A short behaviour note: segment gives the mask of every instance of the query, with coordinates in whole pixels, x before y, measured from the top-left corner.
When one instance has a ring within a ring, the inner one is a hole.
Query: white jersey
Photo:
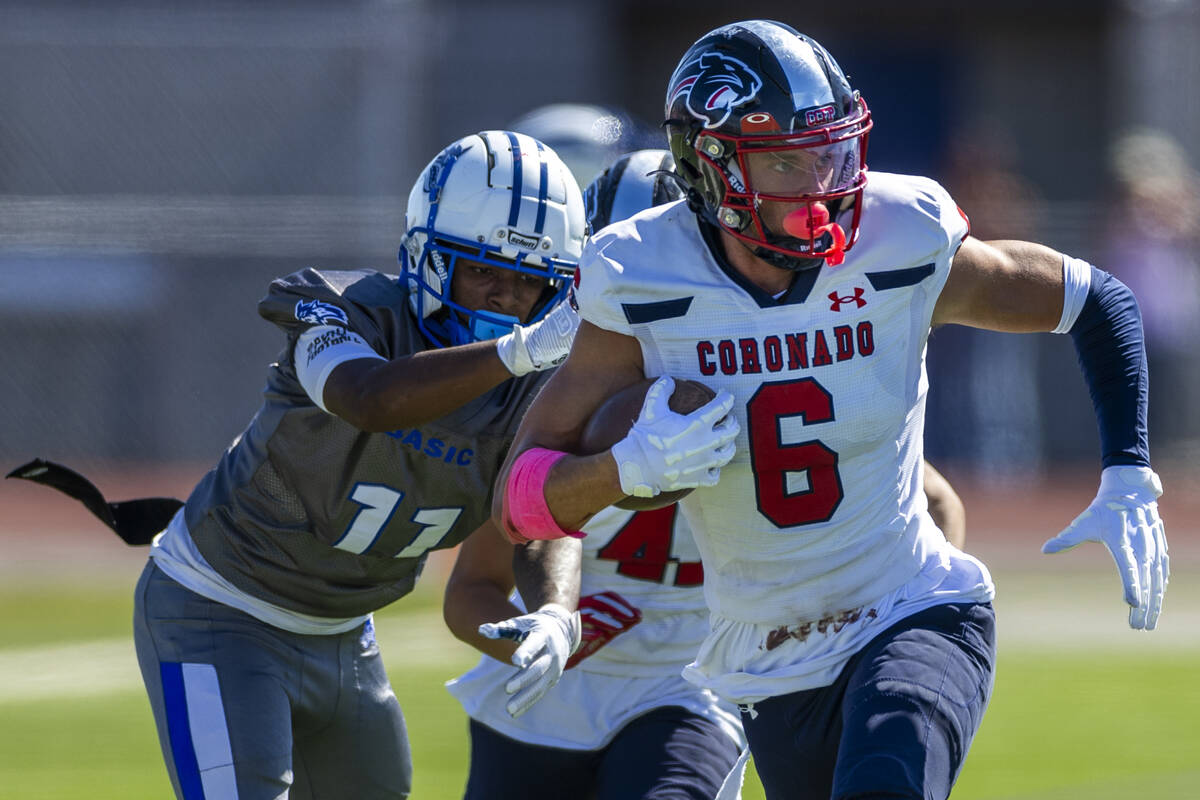
[[[641,621],[565,672],[556,686],[526,713],[515,720],[507,714],[504,687],[516,668],[486,656],[471,671],[447,683],[447,687],[462,704],[469,716],[508,737],[536,745],[589,750],[602,748],[631,720],[656,708],[678,705],[715,723],[743,748],[744,740],[737,711],[710,692],[692,685],[681,677],[681,668],[693,658],[708,633],[708,614],[702,589],[703,575],[693,538],[677,506],[645,512],[626,511],[612,507],[597,513],[584,528],[580,595],[615,592],[643,613]]]
[[[888,624],[938,602],[991,600],[992,584],[983,565],[949,546],[929,515],[922,485],[922,443],[927,382],[924,357],[933,309],[967,229],[966,221],[942,187],[925,178],[872,173],[866,187],[859,239],[842,265],[800,272],[788,292],[771,298],[716,257],[706,237],[715,237],[682,202],[656,207],[604,229],[585,248],[575,293],[584,320],[639,340],[647,377],[665,374],[694,379],[733,393],[741,430],[735,455],[716,487],[695,490],[681,503],[702,556],[713,631],[687,676],[740,703],[832,682],[848,657]]]

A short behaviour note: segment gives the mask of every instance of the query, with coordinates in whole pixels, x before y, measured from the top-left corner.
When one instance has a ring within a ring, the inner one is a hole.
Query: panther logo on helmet
[[[457,159],[466,149],[461,145],[456,143],[444,149],[430,164],[425,176],[424,189],[436,203],[441,185],[444,181],[443,171]]]
[[[761,78],[742,61],[718,52],[702,53],[693,63],[684,65],[678,72],[687,75],[677,82],[668,100],[668,108],[682,94],[687,93],[686,108],[696,119],[704,120],[706,129],[720,127],[728,118],[734,109],[748,103],[756,97],[763,84]],[[694,67],[698,70],[687,74]]]

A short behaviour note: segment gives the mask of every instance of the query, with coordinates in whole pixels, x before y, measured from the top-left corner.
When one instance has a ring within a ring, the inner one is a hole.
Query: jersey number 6
[[[751,463],[754,474],[757,503],[760,512],[776,526],[782,528],[829,521],[844,496],[838,468],[838,454],[816,439],[784,445],[781,418],[800,416],[805,427],[835,420],[832,397],[813,377],[798,380],[764,383],[747,403],[748,431]],[[807,487],[795,488],[796,474],[802,472],[807,474]]]

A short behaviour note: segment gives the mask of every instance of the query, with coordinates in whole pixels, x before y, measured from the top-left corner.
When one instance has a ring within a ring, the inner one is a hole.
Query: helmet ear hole
[[[712,136],[701,135],[696,141],[695,146],[696,150],[703,153],[706,156],[715,160],[725,159],[729,154],[727,146],[725,142]]]
[[[727,207],[722,207],[718,213],[718,218],[724,226],[740,231],[747,226],[749,215],[745,212],[740,211]]]

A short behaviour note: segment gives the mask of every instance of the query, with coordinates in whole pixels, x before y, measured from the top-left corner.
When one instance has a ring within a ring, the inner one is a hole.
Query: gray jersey
[[[493,484],[523,413],[547,372],[512,379],[439,419],[411,429],[369,434],[313,405],[297,378],[292,355],[297,337],[312,325],[341,324],[362,337],[377,353],[389,359],[428,349],[410,312],[407,292],[395,277],[372,271],[320,271],[308,269],[274,281],[258,309],[262,316],[280,326],[288,336],[287,347],[269,370],[264,404],[243,433],[192,492],[185,509],[187,527],[200,553],[216,572],[247,594],[293,611],[324,617],[350,617],[370,613],[411,591],[428,550],[455,546],[485,521],[490,512]]]

